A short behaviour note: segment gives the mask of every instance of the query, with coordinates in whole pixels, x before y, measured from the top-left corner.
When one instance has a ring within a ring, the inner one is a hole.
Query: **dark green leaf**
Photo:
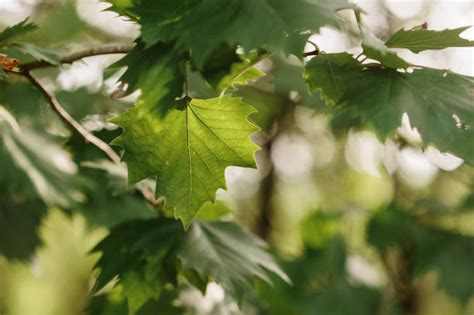
[[[114,67],[118,67],[127,66],[127,71],[120,79],[129,84],[129,91],[141,90],[141,94],[137,102],[140,106],[145,107],[152,113],[162,116],[170,109],[176,107],[176,98],[183,96],[184,74],[184,63],[172,46],[168,45],[158,44],[146,49],[142,43],[138,43],[136,47]]]
[[[472,95],[474,88],[474,78],[460,75],[447,71],[431,69],[423,69],[415,70],[411,73],[403,73],[389,69],[367,67],[352,60],[348,54],[327,54],[315,58],[308,64],[306,76],[309,84],[313,90],[321,89],[324,96],[337,105],[337,116],[342,117],[358,118],[361,122],[371,124],[379,136],[383,139],[391,135],[400,125],[402,114],[407,113],[410,119],[412,127],[416,127],[420,132],[426,144],[434,144],[441,150],[450,152],[464,159],[470,163],[474,163],[474,107],[472,100]]]
[[[418,222],[418,218],[392,205],[386,209],[375,214],[368,227],[368,241],[382,252],[390,249],[403,248],[413,255],[413,273],[420,275],[435,269],[438,273],[438,286],[459,299],[464,303],[468,302],[470,298],[474,296],[474,282],[469,280],[474,278],[474,270],[471,265],[474,258],[474,237],[462,235],[454,232],[447,231]]]
[[[253,49],[259,48],[276,49],[281,48],[287,52],[292,52],[301,57],[305,40],[308,36],[300,35],[305,31],[317,32],[323,25],[337,25],[336,10],[347,7],[347,2],[343,0],[332,1],[326,0],[296,0],[291,2],[279,0],[212,0],[198,1],[194,0],[185,2],[144,0],[140,2],[133,8],[129,9],[140,17],[143,39],[147,45],[152,45],[158,42],[175,42],[181,50],[191,50],[193,59],[200,68],[213,50],[224,42],[232,46],[239,44],[248,52]]]
[[[438,50],[453,47],[474,47],[474,42],[460,37],[460,34],[470,28],[470,26],[453,29],[438,31],[433,30],[419,29],[406,30],[402,29],[390,37],[386,42],[386,46],[392,48],[405,48],[415,53],[427,50]]]
[[[162,290],[167,283],[175,283],[177,274],[181,270],[183,276],[195,284],[194,276],[190,276],[195,271],[204,282],[212,280],[222,285],[226,292],[241,300],[245,291],[251,289],[252,277],[258,277],[270,283],[269,273],[274,273],[288,282],[287,277],[276,264],[271,256],[265,251],[263,242],[243,230],[238,226],[232,223],[216,222],[195,222],[188,232],[184,233],[177,222],[171,219],[158,219],[145,221],[130,221],[112,229],[111,234],[94,249],[103,253],[97,265],[102,269],[97,283],[100,288],[116,276],[120,276],[123,291],[128,300],[128,307],[132,313],[139,310],[149,300],[158,299]],[[178,270],[178,261],[182,267]]]
[[[4,108],[0,106],[0,138],[5,149],[8,154],[17,167],[27,174],[38,193],[45,202],[51,205],[67,207],[79,202],[83,201],[84,197],[79,188],[79,184],[81,180],[77,175],[77,166],[72,160],[70,154],[61,147],[46,136],[29,129],[24,126],[20,127],[12,115]]]

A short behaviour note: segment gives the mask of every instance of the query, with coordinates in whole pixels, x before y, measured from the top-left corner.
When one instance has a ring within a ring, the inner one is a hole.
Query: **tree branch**
[[[100,150],[108,156],[114,163],[119,164],[121,160],[118,154],[106,143],[91,133],[86,129],[77,121],[63,108],[54,95],[54,94],[46,90],[39,80],[28,71],[21,74],[31,82],[31,84],[34,86],[41,92],[46,100],[50,105],[52,109],[56,112],[65,124],[74,132],[75,132],[84,138],[85,141],[94,145]]]
[[[134,45],[122,45],[120,46],[113,46],[93,48],[77,52],[67,56],[61,58],[59,61],[62,64],[69,64],[87,57],[111,54],[125,54],[129,52],[133,49]],[[35,61],[37,62],[26,63],[22,65],[19,65],[21,72],[25,73],[31,70],[43,68],[54,67],[58,65],[51,63],[47,61]]]
[[[117,153],[106,143],[91,133],[86,129],[67,112],[61,105],[53,93],[48,91],[41,83],[31,72],[31,70],[43,68],[54,67],[58,65],[43,61],[22,64],[19,71],[5,71],[7,72],[23,76],[29,80],[31,84],[37,88],[43,95],[45,99],[66,125],[74,132],[83,137],[85,141],[94,145],[105,154],[113,162],[117,164],[121,164],[121,159]],[[127,45],[125,46],[115,46],[94,48],[74,53],[60,59],[60,64],[69,64],[87,57],[110,54],[125,54],[129,52],[133,49],[134,45]],[[142,196],[149,204],[160,209],[163,205],[163,200],[155,199],[154,194],[148,190],[139,190]]]

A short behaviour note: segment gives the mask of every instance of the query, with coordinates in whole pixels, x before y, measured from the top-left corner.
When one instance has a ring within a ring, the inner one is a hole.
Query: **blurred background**
[[[405,116],[395,137],[383,143],[370,131],[354,130],[332,131],[318,95],[309,95],[303,79],[303,64],[296,58],[277,55],[257,66],[268,74],[250,87],[241,87],[236,93],[259,110],[252,118],[263,129],[253,139],[264,148],[257,155],[258,169],[229,168],[226,172],[228,191],[219,191],[216,206],[206,205],[200,214],[201,220],[234,219],[267,241],[294,282],[293,288],[277,282],[274,289],[260,284],[257,293],[239,310],[235,303],[228,300],[219,285],[211,283],[204,297],[198,290],[184,287],[175,304],[185,309],[186,314],[223,314],[420,315],[474,315],[474,299],[466,288],[474,285],[474,169],[455,156],[441,153],[433,147],[422,149],[420,136]],[[0,314],[22,315],[93,314],[89,307],[96,257],[88,253],[107,233],[108,228],[127,219],[152,217],[153,211],[134,190],[125,189],[126,170],[103,160],[101,154],[69,133],[33,88],[21,79],[12,76],[0,81],[0,249]],[[95,0],[0,0],[0,30],[29,17],[41,27],[24,39],[48,53],[61,55],[91,47],[132,42],[140,34],[138,26],[106,10],[108,5]],[[120,55],[87,58],[59,69],[41,70],[38,74],[57,95],[63,106],[87,128],[108,142],[121,132],[106,120],[131,105],[136,93],[119,100],[113,98],[122,70],[106,70]],[[409,28],[426,23],[435,30],[474,25],[474,1],[440,1],[422,0],[400,1],[356,1],[366,12],[365,21],[380,38],[386,38],[401,28]],[[393,223],[403,219],[405,215],[422,224],[413,228],[428,232],[415,239],[439,268],[413,274],[402,269],[412,261],[411,252],[385,250],[385,245],[377,241],[401,233]],[[467,75],[474,75],[474,48],[463,48],[419,53],[400,52],[405,59],[417,64],[450,70]],[[311,38],[323,51],[360,53],[359,43],[346,32],[324,28]],[[8,132],[12,119],[22,127],[22,135],[16,137]],[[461,35],[474,40],[474,27]],[[348,29],[352,17],[342,16]],[[29,56],[14,54],[24,62]],[[142,190],[153,186],[145,181]],[[452,248],[469,248],[461,251]]]

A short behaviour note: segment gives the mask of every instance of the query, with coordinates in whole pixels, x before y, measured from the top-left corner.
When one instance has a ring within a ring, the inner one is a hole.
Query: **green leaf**
[[[36,45],[30,43],[26,43],[20,42],[22,43],[16,43],[14,46],[24,53],[32,56],[35,60],[42,61],[46,61],[54,65],[61,65],[59,54],[55,50],[46,48]]]
[[[26,19],[21,22],[10,27],[8,27],[1,32],[0,33],[0,47],[8,45],[12,43],[18,37],[32,31],[36,29],[38,27],[34,24],[28,22],[28,19]]]
[[[236,53],[237,48],[234,46],[230,46],[226,44],[222,44],[211,52],[200,72],[205,80],[213,87],[217,86],[220,81],[228,74],[233,66],[238,63],[242,61],[240,55]]]
[[[410,64],[398,56],[397,53],[387,47],[384,42],[374,35],[365,25],[361,23],[360,27],[363,39],[362,46],[365,56],[371,59],[377,60],[382,64],[387,67],[397,69],[405,69],[411,66]]]
[[[272,256],[264,251],[265,243],[259,239],[243,230],[236,224],[225,222],[199,222],[199,224],[194,224],[187,234],[185,242],[179,250],[178,254],[185,269],[195,269],[203,280],[214,280],[222,286],[225,291],[241,301],[245,293],[251,289],[251,278],[255,276],[269,283],[272,281],[267,272],[272,272],[285,281],[289,283],[289,279],[273,260]]]
[[[230,212],[231,214],[231,209],[222,201],[217,199],[215,203],[208,202],[203,205],[199,211],[198,215],[198,219],[200,220],[207,221],[213,221],[218,220],[225,216],[229,215]]]
[[[98,281],[99,289],[118,274],[122,280],[123,292],[127,296],[129,309],[132,313],[137,311],[150,300],[156,300],[160,298],[161,291],[167,283],[176,284],[176,276],[179,272],[192,283],[196,285],[196,279],[192,276],[194,270],[205,283],[212,280],[222,285],[226,292],[241,300],[246,291],[251,289],[252,277],[258,277],[270,283],[269,273],[274,273],[284,280],[289,281],[286,275],[277,265],[270,254],[265,251],[265,244],[233,223],[215,222],[195,222],[188,232],[184,233],[177,222],[171,219],[162,218],[153,220],[130,221],[113,228],[109,236],[96,247],[95,251],[102,251],[102,255],[98,263],[101,270]]]
[[[390,37],[386,42],[386,46],[392,48],[405,48],[415,53],[427,50],[439,50],[451,47],[474,47],[474,42],[460,37],[460,34],[470,28],[470,26],[453,29],[449,29],[440,31],[421,29],[406,30],[402,29]]]
[[[181,219],[185,227],[189,226],[203,204],[208,201],[214,201],[216,189],[226,187],[224,175],[225,168],[229,166],[255,167],[254,154],[258,147],[250,140],[250,134],[258,129],[246,119],[255,110],[250,106],[242,103],[240,99],[227,96],[205,100],[193,99],[183,110],[173,109],[162,119],[138,105],[112,120],[123,129],[123,134],[113,142],[126,150],[123,159],[127,164],[129,172],[129,183],[133,184],[150,176],[156,176],[157,180],[156,195],[166,197],[166,205],[174,209],[176,217]]]
[[[323,95],[336,105],[336,120],[342,118],[371,124],[379,136],[383,139],[391,135],[400,125],[402,114],[407,113],[410,119],[412,127],[416,127],[420,132],[426,144],[435,144],[440,150],[450,152],[462,158],[470,163],[474,163],[474,108],[472,100],[472,95],[474,88],[474,78],[460,75],[448,71],[431,69],[421,69],[415,70],[411,73],[402,73],[391,69],[375,68],[366,67],[351,60],[349,54],[327,54],[316,57],[308,63],[306,75],[309,84],[312,90],[322,90]]]
[[[265,75],[265,73],[256,68],[255,65],[261,61],[264,57],[253,56],[253,58],[245,58],[239,63],[233,64],[228,74],[222,78],[217,87],[222,90],[231,89],[235,89],[239,85],[245,85],[252,82],[257,80]]]
[[[341,100],[345,93],[345,87],[343,84],[347,81],[352,81],[358,79],[359,73],[361,69],[361,64],[348,53],[340,53],[338,54],[321,54],[306,64],[305,78],[309,86],[312,91],[320,91],[323,99],[330,104],[336,104]]]
[[[139,42],[135,48],[124,58],[117,63],[115,67],[127,66],[127,70],[120,80],[129,84],[129,91],[141,90],[141,95],[136,103],[145,107],[152,112],[162,116],[171,108],[175,106],[177,98],[182,96],[183,92],[184,76],[184,65],[178,53],[169,45],[158,44],[148,48],[145,48],[143,43]]]
[[[139,273],[133,271],[124,275],[121,281],[123,285],[123,294],[127,297],[128,301],[128,314],[135,314],[151,299],[158,299],[161,293],[162,288],[163,284],[159,281],[152,282],[148,282],[143,279]]]
[[[41,133],[30,129],[24,126],[20,127],[14,117],[4,108],[0,106],[0,136],[4,149],[17,167],[26,173],[39,195],[47,204],[52,205],[67,207],[84,200],[84,196],[79,189],[80,185],[81,179],[77,174],[77,166],[72,160],[70,154],[63,149],[63,148]]]
[[[303,31],[316,32],[324,25],[337,25],[336,10],[347,7],[347,1],[343,0],[332,1],[328,0],[296,0],[292,1],[276,0],[210,0],[198,1],[194,0],[185,2],[144,0],[129,10],[140,17],[140,23],[142,27],[142,38],[147,45],[152,45],[158,42],[169,42],[176,41],[177,46],[183,51],[191,50],[193,59],[199,67],[203,65],[208,55],[224,42],[232,46],[239,43],[247,52],[255,48],[282,49],[287,52],[292,52],[301,57],[306,38],[310,35],[302,35]]]

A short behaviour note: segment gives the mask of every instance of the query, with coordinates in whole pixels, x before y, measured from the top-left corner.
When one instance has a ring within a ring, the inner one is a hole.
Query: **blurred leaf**
[[[60,65],[60,59],[59,55],[57,51],[36,45],[28,43],[20,42],[22,43],[16,43],[14,46],[24,53],[32,56],[35,60],[40,61],[46,61],[54,65]]]
[[[119,285],[113,289],[109,294],[102,294],[93,298],[91,303],[88,308],[87,315],[128,315],[129,313],[127,309],[126,300],[123,294],[123,287]],[[173,315],[184,315],[184,309],[174,305],[174,302],[177,298],[177,291],[173,290],[165,289],[158,300],[150,300],[146,303],[143,306],[136,314],[139,315],[154,315],[158,314]]]
[[[12,115],[2,107],[0,107],[0,128],[3,145],[6,150],[18,168],[22,169],[28,176],[35,187],[38,193],[46,203],[53,205],[57,205],[66,207],[78,202],[83,201],[83,196],[79,189],[80,178],[77,177],[77,167],[71,159],[70,155],[60,146],[43,136],[24,127],[20,129],[20,127]]]
[[[89,250],[103,235],[103,231],[97,230],[89,230],[83,218],[79,216],[69,217],[57,210],[51,210],[41,225],[40,236],[43,244],[35,256],[35,264],[24,264],[16,263],[8,266],[9,287],[6,292],[9,296],[6,302],[9,314],[15,315],[26,314],[49,315],[61,315],[66,314],[81,315],[89,295],[92,269],[97,257],[89,254]]]
[[[297,104],[315,109],[321,109],[324,105],[318,93],[311,94],[305,81],[304,76],[305,66],[303,62],[299,60],[295,60],[296,58],[289,57],[287,58],[281,54],[275,54],[272,58],[274,68],[271,70],[272,82],[275,87],[274,93],[282,98],[283,98],[286,103],[291,94],[297,94],[290,100]]]
[[[185,269],[195,269],[203,279],[213,279],[223,287],[226,292],[241,301],[244,295],[251,287],[250,278],[255,276],[267,282],[271,282],[268,272],[272,272],[285,281],[291,282],[285,273],[280,269],[271,256],[263,250],[265,244],[254,236],[244,231],[236,224],[224,222],[201,222],[192,226],[178,254]],[[202,253],[207,253],[207,257],[203,258]]]
[[[28,19],[26,19],[21,22],[12,26],[8,27],[1,32],[0,33],[0,47],[8,45],[15,41],[18,37],[32,31],[36,29],[37,27],[35,24],[28,22]]]
[[[438,273],[438,286],[459,299],[465,304],[474,296],[474,282],[469,280],[474,278],[474,270],[471,265],[474,258],[474,237],[462,235],[457,233],[447,231],[421,223],[416,217],[393,206],[375,214],[368,226],[368,241],[378,249],[382,251],[397,248],[403,248],[413,253],[413,273],[420,275],[435,269]]]
[[[301,231],[302,237],[305,242],[309,247],[314,248],[319,248],[327,245],[328,240],[335,236],[340,230],[340,215],[333,213],[325,213],[317,212],[312,214],[308,218],[304,219],[301,225]]]
[[[405,69],[411,66],[410,64],[398,56],[396,52],[387,47],[384,42],[377,37],[371,32],[370,32],[366,26],[362,24],[361,28],[363,40],[362,46],[364,53],[364,55],[370,59],[373,59],[379,61],[383,65],[390,68],[397,69]]]
[[[144,221],[129,221],[112,229],[111,234],[94,249],[103,253],[98,263],[101,271],[97,280],[97,287],[101,288],[119,274],[122,280],[123,292],[128,302],[128,309],[132,315],[137,311],[150,299],[158,299],[162,289],[167,282],[173,282],[177,272],[174,252],[184,236],[180,227],[176,221],[167,219],[159,219]],[[134,285],[141,282],[141,287]],[[138,282],[132,280],[137,278]],[[172,260],[167,262],[164,260]]]
[[[270,283],[269,273],[274,273],[284,280],[289,281],[287,277],[276,264],[271,256],[264,249],[264,243],[232,223],[216,222],[197,222],[193,224],[188,232],[184,233],[176,221],[169,219],[157,219],[145,221],[130,221],[112,229],[111,234],[94,249],[103,253],[97,265],[102,269],[97,282],[99,288],[103,286],[118,274],[122,280],[123,292],[127,296],[129,309],[133,304],[131,311],[136,311],[149,300],[158,298],[166,283],[175,283],[177,274],[182,270],[182,275],[195,284],[195,279],[189,276],[194,269],[202,280],[207,281],[213,280],[223,286],[227,293],[241,301],[245,292],[251,289],[251,279],[255,276]],[[140,277],[141,287],[136,286],[139,282],[129,282],[130,277]],[[178,269],[178,261],[182,267]]]
[[[375,314],[378,309],[380,300],[380,294],[377,290],[362,286],[349,284],[346,279],[346,250],[344,242],[339,235],[327,240],[325,245],[316,250],[308,248],[302,256],[293,261],[288,262],[283,266],[295,283],[293,288],[281,284],[274,288],[267,286],[262,286],[259,291],[260,299],[264,309],[268,310],[268,314],[277,315],[371,315]]]
[[[391,36],[386,42],[386,46],[392,48],[405,48],[415,53],[427,50],[438,50],[453,47],[474,47],[474,42],[460,37],[461,34],[472,26],[467,26],[454,29],[450,29],[439,31],[423,29],[400,30]]]
[[[416,70],[412,73],[401,73],[394,70],[377,68],[367,68],[361,64],[357,65],[347,53],[321,55],[311,60],[308,64],[306,76],[312,90],[322,89],[323,95],[337,105],[335,109],[337,119],[351,119],[358,118],[365,123],[371,124],[382,140],[388,137],[401,125],[401,118],[404,113],[408,114],[412,127],[416,127],[420,132],[426,145],[433,143],[441,150],[453,153],[470,163],[474,163],[474,130],[469,126],[474,126],[474,109],[472,105],[472,91],[474,87],[474,78],[456,74],[452,72],[432,69],[422,69]]]
[[[209,54],[224,42],[232,46],[239,43],[248,53],[254,49],[264,47],[271,49],[281,48],[285,51],[301,56],[305,40],[309,35],[302,35],[303,31],[317,32],[320,27],[327,25],[337,25],[336,10],[347,7],[347,2],[343,0],[332,1],[324,0],[298,1],[274,0],[241,0],[237,1],[225,0],[190,1],[185,4],[177,5],[173,2],[158,2],[150,0],[135,2],[135,7],[127,9],[140,17],[139,21],[142,27],[142,37],[145,43],[149,46],[159,42],[171,42],[176,41],[176,46],[182,51],[191,50],[193,59],[201,69]]]
[[[377,314],[379,308],[380,294],[377,290],[365,287],[353,286],[346,284],[339,284],[334,287],[324,291],[319,295],[315,297],[312,307],[313,309],[310,314],[319,315],[368,315]]]

